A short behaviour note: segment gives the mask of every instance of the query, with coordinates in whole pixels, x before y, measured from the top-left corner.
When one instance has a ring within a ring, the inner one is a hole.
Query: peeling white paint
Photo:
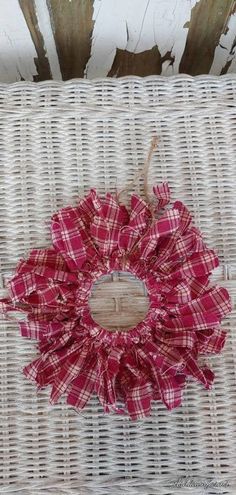
[[[26,80],[33,80],[33,76],[37,74],[37,72],[34,60],[37,56],[32,39],[19,4],[17,0],[7,0],[4,4],[4,9],[2,3],[0,10],[0,81],[8,83],[17,81],[22,78]]]
[[[175,58],[174,64],[171,66],[168,60],[163,66],[163,75],[175,74],[178,73],[179,65],[185,45],[187,36],[188,29],[183,26],[190,21],[191,10],[197,2],[197,0],[121,0],[95,0],[94,5],[94,25],[91,54],[91,57],[87,65],[86,72],[88,78],[99,77],[106,76],[112,65],[116,52],[117,48],[136,53],[151,49],[153,46],[157,45],[162,57],[169,51]]]
[[[46,56],[48,57],[52,78],[56,80],[61,80],[62,78],[58,57],[54,38],[52,30],[50,16],[46,0],[34,0],[39,29],[43,37]]]
[[[231,64],[227,72],[228,73],[236,73],[236,47],[234,47],[233,54],[234,52]]]
[[[197,0],[169,0],[166,2],[165,0],[161,0],[157,6],[157,1],[154,13],[153,26],[154,24],[154,38],[162,57],[169,51],[171,52],[171,56],[176,58],[172,66],[168,60],[163,64],[162,71],[162,75],[166,76],[176,74],[179,72],[179,65],[185,48],[188,31],[188,27],[183,27],[190,21],[191,11],[197,2]]]
[[[118,48],[132,52],[138,53],[148,50],[157,45],[162,57],[169,51],[174,59],[173,65],[168,59],[162,65],[162,75],[178,74],[179,64],[184,51],[192,9],[196,4],[198,0],[94,0],[94,27],[92,37],[91,55],[85,71],[86,78],[106,77],[111,68]],[[0,82],[13,82],[21,79],[32,80],[37,73],[34,59],[38,57],[26,22],[19,4],[18,0],[0,0]],[[45,52],[48,59],[53,79],[60,80],[62,79],[47,0],[34,0],[38,26],[43,38]],[[220,43],[217,47],[210,73],[218,75],[227,62],[232,62],[228,72],[236,72],[236,49],[232,51],[236,30],[236,13],[230,17],[227,33],[221,36]]]
[[[228,62],[232,61],[228,72],[236,72],[236,46],[231,54],[231,49],[236,38],[236,13],[230,16],[228,24],[228,28],[226,34],[221,34],[220,41],[215,51],[214,58],[211,68],[210,73],[220,75],[222,69]]]

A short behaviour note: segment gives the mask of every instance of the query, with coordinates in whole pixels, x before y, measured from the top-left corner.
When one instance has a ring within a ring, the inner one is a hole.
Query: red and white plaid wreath
[[[187,377],[191,376],[209,389],[215,376],[210,369],[198,365],[198,356],[220,352],[225,342],[226,332],[220,328],[221,319],[231,310],[230,298],[226,289],[210,285],[209,277],[213,269],[218,266],[218,259],[214,251],[207,248],[198,229],[191,224],[191,214],[179,200],[170,208],[165,208],[170,199],[168,183],[153,188],[155,201],[151,206],[136,194],[132,194],[130,211],[108,192],[103,200],[93,188],[75,207],[66,207],[54,214],[51,221],[52,246],[45,249],[35,249],[31,251],[27,260],[21,260],[9,285],[10,297],[1,301],[2,311],[18,309],[27,313],[27,320],[19,322],[22,336],[39,340],[40,356],[24,368],[24,374],[38,384],[39,388],[51,385],[51,404],[56,403],[62,394],[66,393],[68,404],[79,410],[83,409],[93,393],[97,394],[105,412],[128,413],[133,420],[149,415],[152,400],[161,400],[169,410],[181,404],[182,393]],[[149,309],[144,320],[129,331],[110,331],[98,325],[91,315],[88,302],[94,282],[101,276],[115,271],[130,272],[143,281],[147,289],[150,301]]]

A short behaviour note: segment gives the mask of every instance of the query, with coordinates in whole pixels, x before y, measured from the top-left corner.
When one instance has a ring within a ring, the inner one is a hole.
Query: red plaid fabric
[[[124,227],[120,229],[119,233],[118,242],[118,249],[123,252],[131,251],[139,239],[139,235],[138,231],[133,228],[129,226],[124,226]]]
[[[218,259],[214,251],[206,247],[198,230],[192,225],[190,211],[179,201],[159,216],[171,199],[168,183],[153,187],[154,197],[151,206],[137,195],[132,195],[130,212],[109,193],[102,200],[93,189],[73,207],[64,208],[53,215],[51,226],[53,245],[49,248],[32,250],[27,260],[20,260],[13,277],[9,283],[9,297],[0,301],[0,310],[9,317],[18,310],[26,316],[18,322],[23,337],[39,340],[39,357],[24,368],[25,375],[40,387],[51,386],[51,404],[57,402],[63,393],[67,395],[67,404],[78,410],[84,409],[93,393],[97,394],[105,412],[126,413],[134,420],[150,415],[152,401],[159,400],[169,409],[179,406],[182,400],[182,392],[189,376],[210,388],[215,375],[210,369],[198,364],[198,355],[220,353],[225,343],[226,331],[221,328],[221,321],[230,311],[231,305],[228,293],[224,288],[209,285],[209,278],[213,269],[218,265]],[[144,320],[128,332],[112,332],[99,326],[93,319],[90,313],[88,301],[94,281],[101,275],[125,268],[145,282],[150,300],[149,310]]]
[[[140,250],[141,258],[146,259],[150,253],[154,251],[157,246],[160,237],[168,236],[170,234],[176,231],[178,227],[179,223],[179,214],[177,210],[171,209],[158,220],[150,227],[140,243]]]
[[[72,270],[76,270],[82,266],[86,259],[86,251],[81,235],[80,231],[77,226],[76,221],[77,214],[76,209],[68,207],[59,211],[58,214],[55,214],[52,219],[52,237],[53,243],[56,249],[58,249],[65,258],[69,266]]]
[[[170,191],[168,183],[162,183],[164,184],[154,186],[153,189],[153,191],[156,196],[158,200],[157,209],[160,209],[166,206],[170,201]]]
[[[133,228],[139,232],[140,234],[146,230],[148,221],[150,219],[151,215],[150,209],[149,209],[147,204],[139,197],[137,195],[133,194],[131,197],[131,209],[129,222],[129,226]]]
[[[97,359],[94,357],[92,362],[89,363],[89,367],[85,368],[84,371],[81,371],[72,382],[67,396],[67,403],[79,410],[83,409],[90,398],[95,388],[95,384],[97,379]]]

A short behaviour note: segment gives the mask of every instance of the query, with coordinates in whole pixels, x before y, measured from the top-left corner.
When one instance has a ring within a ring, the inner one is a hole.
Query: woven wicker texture
[[[203,232],[208,245],[216,249],[222,264],[213,277],[226,287],[234,298],[236,291],[236,217],[235,200],[236,178],[235,158],[236,146],[236,76],[219,77],[129,78],[110,80],[31,83],[0,85],[0,158],[1,191],[0,195],[1,279],[1,295],[5,295],[4,288],[18,260],[34,247],[46,247],[49,243],[49,221],[51,214],[61,207],[73,203],[91,187],[96,187],[99,193],[124,188],[143,165],[153,134],[159,136],[159,146],[154,155],[149,176],[149,186],[168,180],[173,198],[184,201],[194,215],[195,223]],[[223,325],[230,331],[223,354],[207,359],[216,375],[215,385],[210,392],[191,381],[185,391],[182,407],[169,413],[161,403],[154,403],[151,417],[135,422],[123,416],[104,415],[95,396],[80,415],[62,403],[56,406],[48,405],[49,390],[37,392],[35,386],[21,374],[21,370],[36,354],[34,343],[20,337],[16,323],[2,320],[0,336],[1,434],[0,462],[1,478],[0,493],[19,493],[23,495],[51,494],[102,495],[112,494],[168,495],[189,493],[190,489],[175,481],[184,476],[192,485],[191,494],[236,494],[236,334],[235,327],[236,313],[232,312]],[[143,185],[140,179],[136,190],[141,194]]]

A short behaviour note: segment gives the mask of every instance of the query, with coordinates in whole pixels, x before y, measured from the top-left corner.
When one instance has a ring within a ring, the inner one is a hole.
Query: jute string
[[[132,187],[136,185],[137,182],[142,176],[144,180],[144,192],[145,198],[150,210],[151,214],[151,219],[150,226],[154,223],[156,218],[155,215],[155,207],[153,203],[153,200],[149,192],[148,187],[148,175],[150,168],[152,158],[153,154],[156,149],[158,144],[158,140],[157,136],[153,136],[148,153],[147,157],[144,163],[143,169],[135,174],[134,179],[123,189],[117,194],[117,201],[120,202],[120,196],[126,192],[128,192]],[[127,259],[127,253],[123,253],[122,260],[123,270],[125,270]],[[137,242],[129,252],[129,256],[136,248],[138,243],[145,235],[145,234]]]
[[[132,181],[131,180],[124,189],[117,193],[117,201],[120,201],[120,197],[126,192],[128,192],[131,188],[135,186],[138,180],[142,177],[143,177],[144,181],[144,193],[146,200],[146,202],[150,205],[152,205],[152,199],[149,193],[148,188],[148,175],[150,168],[152,158],[153,154],[156,149],[158,144],[158,139],[155,135],[152,139],[148,154],[146,159],[142,170],[137,172],[136,173]],[[152,216],[154,213],[152,208],[151,206]]]

